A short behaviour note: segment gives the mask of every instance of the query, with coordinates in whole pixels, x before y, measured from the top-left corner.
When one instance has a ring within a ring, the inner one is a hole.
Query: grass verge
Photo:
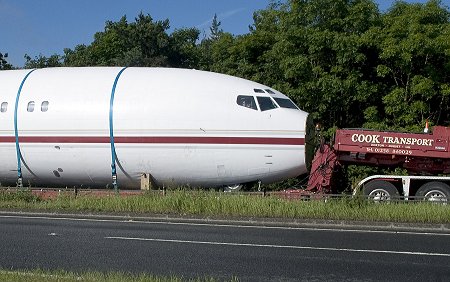
[[[101,282],[105,281],[112,282],[118,281],[143,282],[178,282],[185,281],[212,282],[217,280],[210,278],[206,278],[186,279],[182,277],[178,277],[174,276],[170,277],[158,276],[147,274],[131,274],[116,272],[109,272],[105,273],[97,272],[84,272],[79,274],[74,272],[60,271],[27,270],[21,271],[0,270],[0,281],[17,282],[67,282],[84,281]],[[239,281],[236,279],[232,279],[229,281]]]
[[[62,195],[50,200],[45,200],[33,195],[28,191],[11,192],[0,191],[0,209],[53,211],[74,212],[90,212],[152,214],[168,214],[186,216],[219,217],[244,217],[304,219],[343,220],[376,221],[422,223],[450,223],[450,205],[441,205],[424,202],[412,203],[376,203],[354,198],[346,198],[308,201],[290,200],[273,197],[265,197],[202,191],[168,191],[165,196],[154,193],[123,197],[112,195],[100,197],[92,196],[84,196]]]

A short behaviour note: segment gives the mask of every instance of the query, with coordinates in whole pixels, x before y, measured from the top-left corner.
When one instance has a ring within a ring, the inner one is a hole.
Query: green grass
[[[32,270],[18,271],[0,270],[0,281],[19,282],[39,282],[43,281],[54,282],[91,281],[100,282],[104,281],[113,282],[131,281],[132,282],[178,282],[185,281],[212,282],[217,280],[210,278],[183,279],[183,277],[178,277],[174,276],[170,277],[158,276],[147,274],[131,274],[116,272],[109,272],[105,273],[97,272],[86,272],[78,274],[78,273],[63,271],[54,271]],[[229,281],[239,281],[234,278]]]
[[[13,192],[0,191],[0,209],[50,211],[73,212],[126,213],[141,214],[166,214],[184,216],[193,216],[226,218],[249,217],[300,219],[347,220],[400,222],[429,223],[450,223],[450,205],[441,205],[424,202],[412,203],[375,203],[364,200],[350,198],[304,201],[283,199],[272,196],[266,197],[204,191],[168,191],[165,196],[155,193],[123,197],[112,195],[100,197],[92,196],[84,196],[62,195],[52,200],[43,200],[27,191]]]

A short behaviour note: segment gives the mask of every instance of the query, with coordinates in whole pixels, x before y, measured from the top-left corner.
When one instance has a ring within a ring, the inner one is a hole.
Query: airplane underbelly
[[[261,180],[265,182],[281,179],[287,174],[295,176],[306,171],[305,168],[296,165],[302,162],[303,146],[287,145],[241,145],[183,144],[116,144],[118,182],[121,188],[139,188],[140,182],[140,176],[144,173],[150,173],[159,185],[171,186],[186,185],[208,187],[236,183],[243,183]],[[29,183],[33,185],[43,184],[106,188],[111,182],[111,154],[109,144],[23,144],[21,148],[23,159],[23,172],[25,184]],[[16,179],[14,148],[9,148],[9,156],[7,164],[9,169],[3,169],[0,173],[0,180],[14,183]]]
[[[299,164],[303,154],[302,146],[288,146],[224,145],[150,145],[146,146],[130,145],[117,147],[119,161],[126,172],[138,179],[142,173],[150,173],[159,184],[174,185],[187,184],[193,186],[217,186],[226,183],[243,183],[263,179],[268,183],[272,178],[287,173],[292,174],[292,169],[296,175],[306,172],[306,169],[295,164]]]

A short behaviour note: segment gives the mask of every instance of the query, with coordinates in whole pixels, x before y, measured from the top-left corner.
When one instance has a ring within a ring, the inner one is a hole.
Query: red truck
[[[445,176],[450,174],[450,127],[435,126],[432,133],[409,133],[360,129],[341,129],[337,131],[332,145],[321,144],[314,157],[311,168],[307,191],[314,193],[329,193],[333,191],[335,174],[339,166],[352,164],[394,168],[398,167],[403,168],[408,172],[408,176],[380,175],[373,175],[362,180],[355,189],[355,193],[360,191],[365,195],[376,200],[385,200],[402,197],[406,200],[416,198],[424,198],[430,201],[437,201],[450,202],[450,176]]]

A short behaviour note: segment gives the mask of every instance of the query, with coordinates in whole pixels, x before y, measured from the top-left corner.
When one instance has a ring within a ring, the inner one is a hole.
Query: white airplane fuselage
[[[222,74],[187,69],[151,68],[88,67],[84,68],[53,68],[45,69],[0,71],[0,185],[15,185],[20,171],[25,185],[54,186],[105,187],[111,184],[112,168],[116,171],[120,188],[139,188],[142,173],[150,173],[157,185],[186,185],[202,187],[214,187],[258,181],[269,183],[297,176],[306,172],[305,157],[305,132],[307,113],[299,109],[282,93],[258,83]]]

